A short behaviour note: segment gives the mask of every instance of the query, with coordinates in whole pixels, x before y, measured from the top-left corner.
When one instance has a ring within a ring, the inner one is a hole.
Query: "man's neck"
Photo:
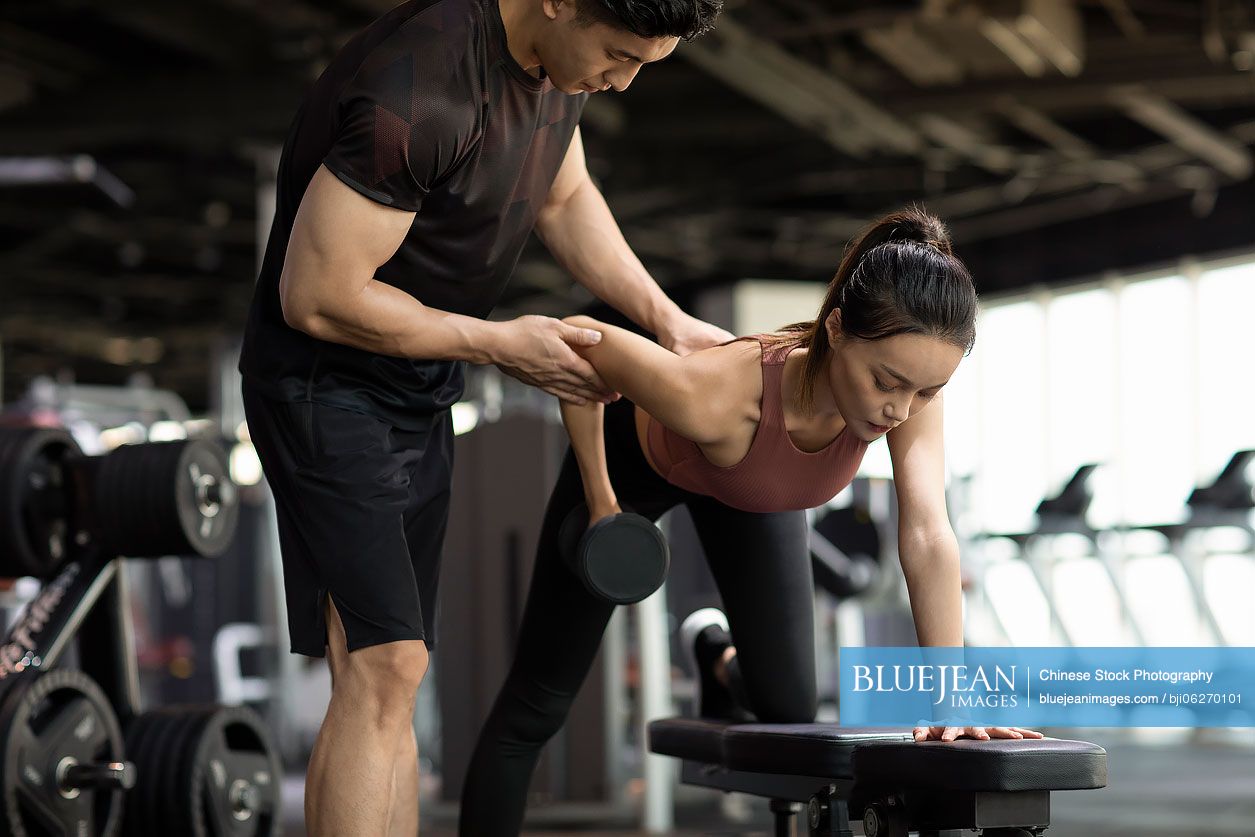
[[[535,0],[497,0],[507,39],[508,47],[512,57],[526,72],[536,76],[540,75],[540,62],[533,46],[532,33],[534,29]]]

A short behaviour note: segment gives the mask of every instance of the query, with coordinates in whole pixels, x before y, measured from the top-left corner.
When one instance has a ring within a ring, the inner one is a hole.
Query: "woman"
[[[464,786],[460,828],[463,835],[515,834],[520,828],[531,773],[543,744],[558,730],[593,659],[614,606],[590,595],[559,559],[558,528],[570,509],[586,501],[593,521],[620,510],[620,502],[652,520],[681,502],[690,510],[730,623],[700,629],[694,644],[701,680],[701,715],[786,723],[810,722],[816,710],[812,579],[802,510],[822,504],[851,482],[869,442],[887,435],[899,507],[899,550],[920,646],[963,645],[958,547],[945,508],[941,391],[973,343],[977,303],[972,277],[953,253],[942,222],[914,207],[879,219],[849,246],[816,320],[680,357],[635,334],[580,316],[567,321],[603,333],[599,344],[579,351],[625,400],[611,404],[562,405],[572,445],[546,511],[532,583],[511,671],[480,736]],[[1042,734],[1018,728],[916,728],[915,738],[1040,738]]]

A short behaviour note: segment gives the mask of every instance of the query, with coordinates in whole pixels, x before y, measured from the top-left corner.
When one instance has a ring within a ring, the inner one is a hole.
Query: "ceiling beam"
[[[1206,124],[1164,97],[1139,86],[1127,86],[1112,91],[1112,100],[1127,116],[1162,135],[1235,180],[1249,178],[1255,165],[1250,151],[1245,145]]]
[[[923,113],[915,120],[923,133],[937,145],[949,149],[978,166],[995,175],[1002,176],[1009,174],[1022,167],[1024,156],[1010,148],[989,142],[973,130],[946,116],[936,113]]]
[[[1255,95],[1251,75],[1228,71],[1179,73],[1166,72],[1161,68],[1158,72],[1122,73],[1119,79],[1096,79],[1086,75],[1074,80],[1046,80],[987,83],[973,82],[957,90],[920,90],[902,88],[871,93],[901,115],[933,110],[954,117],[989,112],[991,104],[1010,98],[1023,105],[1057,117],[1090,113],[1110,112],[1113,94],[1122,86],[1135,83],[1180,105],[1204,108],[1241,107],[1255,105]]]
[[[996,104],[996,110],[1019,130],[1039,140],[1068,159],[1079,160],[1093,159],[1099,153],[1092,145],[1040,111],[1023,105],[1013,99],[1007,99]]]
[[[855,157],[864,157],[873,153],[916,154],[924,148],[922,138],[910,125],[884,110],[823,69],[800,59],[726,16],[714,32],[681,48],[679,54],[714,77],[799,126],[818,135],[836,149]]]
[[[862,33],[862,40],[869,48],[904,76],[920,87],[951,86],[957,84],[963,79],[964,71],[960,62],[918,30],[910,19],[902,19],[890,26],[866,29]]]

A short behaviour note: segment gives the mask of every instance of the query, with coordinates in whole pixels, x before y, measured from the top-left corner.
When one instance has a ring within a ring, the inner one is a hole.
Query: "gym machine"
[[[1029,569],[1043,597],[1050,615],[1052,630],[1066,646],[1076,645],[1075,637],[1060,613],[1053,575],[1055,563],[1054,547],[1055,539],[1064,536],[1079,537],[1087,544],[1089,555],[1098,562],[1106,577],[1120,613],[1122,626],[1135,645],[1145,645],[1144,632],[1134,615],[1126,594],[1120,570],[1121,551],[1113,548],[1107,532],[1094,529],[1088,521],[1087,516],[1093,500],[1093,482],[1100,463],[1089,463],[1079,466],[1058,493],[1043,498],[1036,508],[1037,526],[1033,531],[1009,534],[984,534],[983,539],[1000,538],[1010,540],[1017,545],[1020,557]]]
[[[213,705],[142,708],[122,557],[145,558],[179,554],[213,557],[228,549],[236,528],[238,498],[219,446],[200,440],[125,445],[101,456],[86,457],[68,433],[52,428],[0,429],[0,577],[32,576],[43,581],[42,588],[9,629],[0,654],[0,835],[19,837],[105,837],[119,834],[263,837],[280,833],[280,773],[275,750],[259,717],[250,708]]]
[[[1188,515],[1183,522],[1132,527],[1129,531],[1142,530],[1158,532],[1168,541],[1167,551],[1179,561],[1194,608],[1205,625],[1210,639],[1219,647],[1230,643],[1207,597],[1204,580],[1204,569],[1208,556],[1205,535],[1210,531],[1227,528],[1242,532],[1246,535],[1248,549],[1255,540],[1255,525],[1252,521],[1252,513],[1255,509],[1255,486],[1252,482],[1252,472],[1255,467],[1255,450],[1246,449],[1235,452],[1211,484],[1194,488],[1186,501]]]

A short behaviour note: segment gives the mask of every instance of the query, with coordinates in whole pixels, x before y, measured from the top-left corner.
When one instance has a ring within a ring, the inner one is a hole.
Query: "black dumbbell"
[[[653,523],[641,515],[625,512],[603,518],[590,527],[588,511],[583,503],[568,514],[560,528],[559,541],[563,561],[593,595],[615,604],[631,604],[643,600],[660,587],[666,576],[669,565],[669,549],[665,538]]]

